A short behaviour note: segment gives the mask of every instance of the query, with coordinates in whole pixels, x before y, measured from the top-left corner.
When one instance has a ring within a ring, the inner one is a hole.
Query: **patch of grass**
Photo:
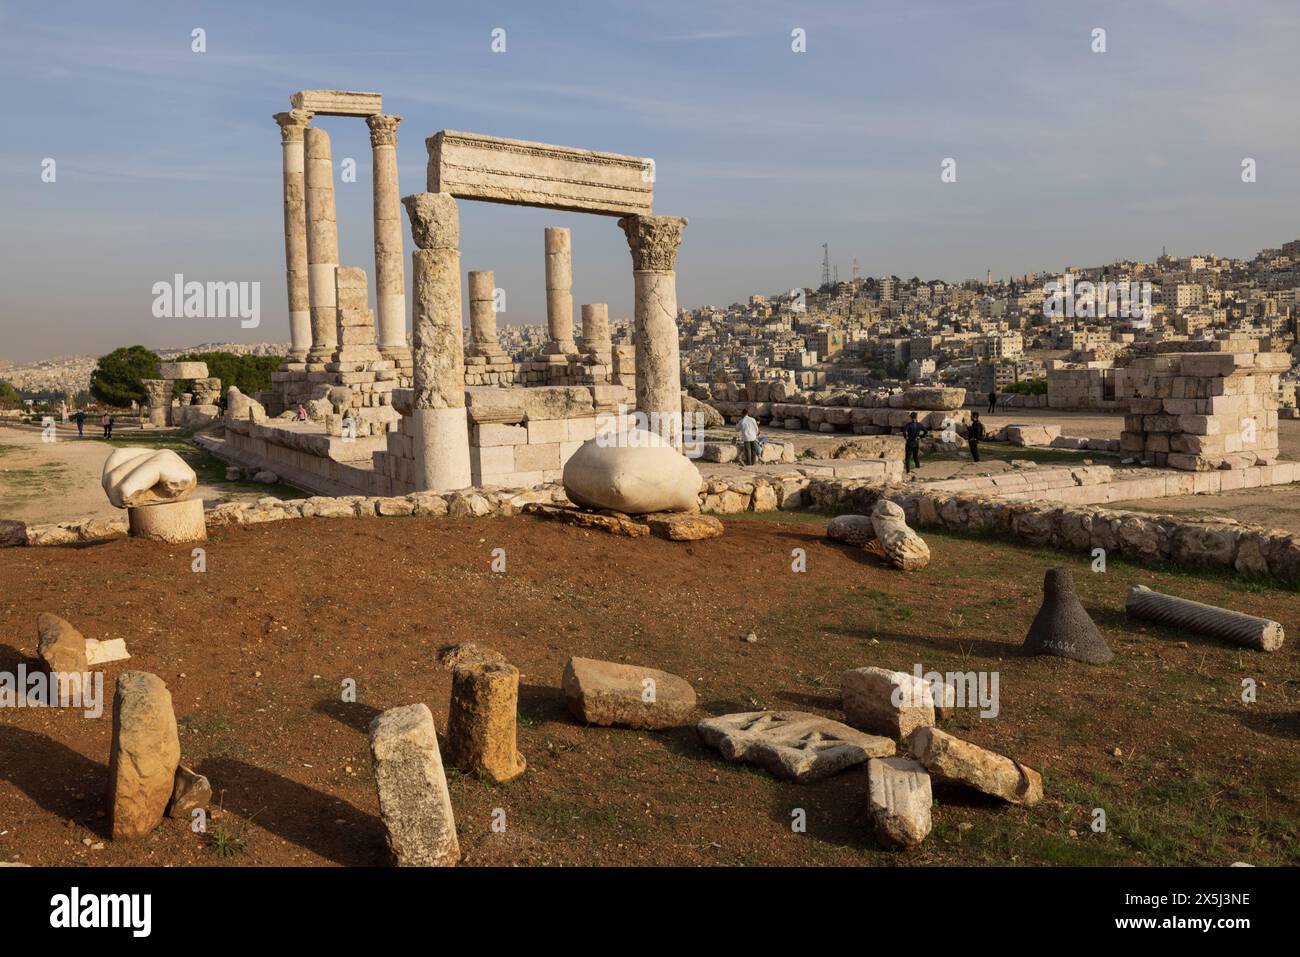
[[[223,858],[232,858],[243,854],[248,848],[243,836],[227,831],[223,826],[219,825],[208,834],[208,848],[215,856]]]

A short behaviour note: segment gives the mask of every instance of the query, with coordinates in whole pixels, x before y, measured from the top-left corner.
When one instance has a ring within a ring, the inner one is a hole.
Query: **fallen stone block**
[[[876,757],[891,757],[897,748],[892,740],[863,733],[838,722],[814,714],[792,711],[763,711],[731,714],[703,720],[696,727],[705,743],[721,752],[726,759],[756,764],[782,779],[800,782],[818,780]]]
[[[865,667],[844,671],[841,676],[842,709],[849,725],[902,739],[907,738],[917,727],[935,725],[935,700],[931,683],[912,674],[875,667]]]
[[[369,728],[369,739],[382,819],[387,831],[387,844],[398,866],[454,866],[461,857],[452,808],[431,713],[426,705],[420,703],[387,710],[374,719]]]
[[[911,753],[933,777],[941,781],[959,783],[1014,804],[1033,805],[1042,799],[1043,794],[1041,777],[1038,772],[1012,759],[961,740],[933,727],[921,727],[912,733],[909,742]]]
[[[527,503],[522,510],[525,513],[579,527],[599,530],[627,537],[644,537],[650,534],[650,526],[633,520],[626,516],[591,512],[578,508],[550,505],[539,503]]]
[[[180,753],[178,733],[171,696],[161,678],[146,672],[130,671],[118,676],[113,706],[113,723],[108,775],[109,781],[108,802],[111,834],[114,841],[142,837],[160,823],[173,792]]]
[[[37,653],[52,676],[57,675],[70,694],[81,695],[83,675],[88,672],[86,640],[78,630],[63,618],[48,612],[41,612],[37,618]]]
[[[676,541],[696,541],[721,537],[724,533],[723,523],[715,517],[696,513],[661,513],[640,516],[649,526],[652,533],[658,537]]]
[[[194,810],[208,807],[212,798],[212,790],[209,780],[204,776],[183,765],[179,765],[175,773],[173,789],[165,814],[171,818],[189,819]]]
[[[675,727],[686,723],[696,705],[696,694],[688,681],[675,675],[653,668],[572,656],[566,665],[562,681],[562,687],[569,710],[577,719],[587,724],[624,726],[648,729]]]
[[[123,638],[100,641],[95,639],[86,639],[85,648],[87,665],[100,665],[130,658]]]
[[[884,846],[897,849],[907,849],[919,845],[931,831],[932,790],[929,776],[920,762],[904,757],[870,758],[868,765],[869,808],[876,838]]]

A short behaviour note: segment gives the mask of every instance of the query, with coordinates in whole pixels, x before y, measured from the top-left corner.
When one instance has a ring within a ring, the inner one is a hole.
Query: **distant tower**
[[[839,282],[838,277],[838,263],[833,268],[833,282],[836,286]]]
[[[991,285],[992,283],[991,272],[991,268],[986,271],[986,284]]]
[[[830,285],[831,277],[828,243],[823,243],[823,255],[822,266],[821,285],[824,287]]]
[[[855,256],[852,261],[852,280],[855,286],[859,278],[858,258]]]

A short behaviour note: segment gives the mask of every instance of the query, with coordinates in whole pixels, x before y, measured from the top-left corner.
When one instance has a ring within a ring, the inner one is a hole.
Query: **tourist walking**
[[[111,415],[108,415],[105,433],[105,438],[111,440],[115,421],[115,417]]]
[[[988,414],[994,414],[996,407],[998,395],[995,388],[992,388],[988,396]]]
[[[297,420],[301,422],[303,421],[307,421],[308,417],[306,407],[301,403],[299,403],[297,411]]]
[[[101,425],[103,432],[103,438],[107,439],[110,435],[110,417],[106,411],[101,418]]]
[[[967,426],[966,433],[969,448],[973,462],[980,463],[979,442],[985,437],[985,429],[982,423],[978,412],[972,412],[972,422]]]
[[[79,438],[84,437],[84,431],[85,411],[79,409],[75,415],[75,420]]]
[[[760,449],[758,424],[747,409],[738,424],[738,430],[741,442],[741,459],[743,465],[754,465],[758,463],[760,456]]]
[[[928,434],[929,430],[919,422],[916,412],[910,412],[909,421],[904,427],[902,431],[905,441],[905,471],[909,473],[912,469],[912,462],[918,470],[921,464],[919,460],[919,443],[921,438]]]

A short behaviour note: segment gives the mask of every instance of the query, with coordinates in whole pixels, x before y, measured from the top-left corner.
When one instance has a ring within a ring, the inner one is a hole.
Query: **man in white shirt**
[[[758,426],[756,421],[747,410],[737,425],[741,441],[741,458],[742,464],[749,465],[757,464],[760,453]]]

